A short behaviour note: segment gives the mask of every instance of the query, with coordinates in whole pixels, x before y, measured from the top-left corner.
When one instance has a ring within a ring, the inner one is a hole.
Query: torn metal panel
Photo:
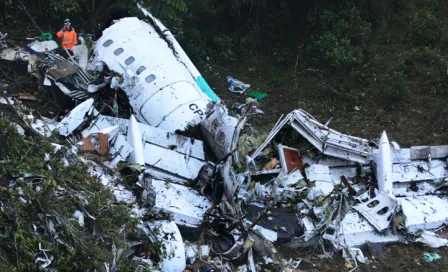
[[[48,75],[51,76],[51,79],[56,80],[70,76],[78,72],[79,70],[80,69],[68,61],[64,60],[64,61],[59,62],[57,66],[47,71]]]
[[[159,169],[152,168],[148,168],[143,171],[148,174],[155,179],[160,180],[170,181],[171,182],[183,184],[188,182],[189,180],[172,174],[172,173],[167,172]]]
[[[235,174],[232,170],[229,159],[219,170],[221,175],[223,179],[224,187],[224,195],[225,195],[228,202],[233,203],[238,184],[237,183],[236,179]]]
[[[397,242],[403,240],[403,238],[397,235],[393,235],[391,231],[387,230],[380,234],[376,231],[374,227],[357,212],[353,211],[349,211],[337,229],[328,229],[322,237],[326,239],[332,241],[334,245],[338,248],[358,246],[368,243],[384,243]]]
[[[353,166],[349,166],[347,167],[330,167],[330,173],[334,184],[340,184],[340,177],[344,175],[347,179],[351,181],[355,180],[358,176],[358,172],[359,168]],[[362,167],[361,170],[361,175],[364,176],[371,173],[372,171],[370,167]]]
[[[303,110],[299,109],[292,112],[291,126],[295,129],[315,147],[321,152],[327,155],[348,160],[355,161],[361,163],[367,163],[370,152],[367,139],[355,137],[340,133],[318,122],[309,114]]]
[[[258,231],[262,234],[264,238],[271,242],[276,242],[278,238],[278,236],[277,232],[263,227],[258,225],[256,225],[252,228]],[[251,224],[252,226],[252,222],[248,220],[245,220],[245,223],[250,226]]]
[[[422,181],[424,182],[398,182],[394,183],[393,188],[393,194],[397,197],[412,197],[430,195],[436,195],[443,194],[443,192],[437,190],[439,186],[436,185],[432,182]]]
[[[214,110],[201,125],[201,130],[207,142],[215,155],[219,159],[223,158],[232,151],[236,147],[240,132],[245,123],[246,119],[245,117],[240,120],[236,118],[229,115],[227,109],[222,105],[217,105]]]
[[[8,97],[6,98],[0,97],[0,104],[10,105],[14,105],[15,102],[14,101],[12,97]]]
[[[353,207],[356,210],[366,218],[378,231],[382,231],[389,227],[390,223],[395,212],[397,207],[398,203],[396,199],[390,195],[383,192],[380,192],[377,196],[369,200],[369,201]]]
[[[325,196],[329,194],[333,191],[334,187],[329,167],[324,165],[313,165],[305,169],[307,178],[310,182],[315,182],[315,186],[311,189],[316,189],[316,190],[321,192],[321,194],[325,195]]]
[[[190,158],[187,162],[185,156],[174,151],[158,146],[148,143],[144,144],[144,160],[148,167],[152,167],[164,170],[171,173],[187,179],[193,180],[197,175],[202,166],[206,163],[205,162],[194,158]]]
[[[392,161],[390,144],[386,133],[384,130],[380,139],[379,147],[379,151],[376,159],[378,188],[380,192],[388,194],[392,193],[393,187]]]
[[[188,187],[181,185],[158,180],[153,180],[152,183],[156,196],[156,201],[155,208],[173,214],[173,220],[177,225],[196,228],[201,225],[205,213],[211,206],[210,201],[196,191]]]
[[[283,119],[283,114],[274,126],[268,135],[263,144],[258,147],[251,155],[246,156],[246,164],[253,164],[253,166],[255,166],[254,161],[262,151],[273,139],[286,124],[291,120],[292,114],[290,113],[284,118]]]
[[[393,164],[402,163],[407,163],[411,162],[411,149],[409,148],[402,148],[400,149],[391,149],[391,159]],[[379,149],[372,149],[371,158],[371,160],[375,161],[378,155],[379,151]]]
[[[420,181],[431,180],[440,181],[448,177],[448,172],[446,168],[446,162],[439,160],[432,160],[429,162],[421,161],[417,161],[409,163],[401,164],[394,164],[392,167],[393,176],[392,180],[395,182],[405,182]]]
[[[398,198],[399,202],[401,205],[403,214],[406,216],[406,222],[405,222],[408,232],[412,233],[417,232],[423,230],[427,230],[434,229],[438,228],[446,223],[448,219],[448,203],[447,199],[443,199],[437,196],[421,196],[417,197],[412,197]]]
[[[325,156],[320,156],[312,157],[308,154],[306,152],[301,156],[303,164],[314,165],[312,164],[317,164],[326,165],[330,167],[343,167],[356,166],[359,164],[356,162],[347,160],[333,157]]]
[[[204,144],[202,141],[186,137],[163,129],[150,126],[142,123],[138,123],[139,129],[143,140],[149,143],[172,150],[185,155],[190,154],[188,155],[200,160],[205,160],[204,148]],[[125,119],[101,115],[99,115],[96,120],[92,122],[91,126],[83,132],[83,135],[88,135],[89,133],[96,132],[111,126],[119,126],[120,130],[123,134],[127,134],[129,124],[129,120]]]
[[[110,153],[111,153],[114,159],[110,163],[111,168],[116,168],[119,162],[121,161],[125,161],[129,155],[133,150],[133,148],[128,142],[125,136],[121,134],[119,134],[113,142],[113,144],[110,149]]]
[[[205,118],[207,105],[210,101],[200,88],[185,66],[178,61],[172,50],[151,25],[139,19],[134,17],[120,19],[104,31],[102,37],[96,42],[94,61],[103,62],[112,70],[124,77],[121,87],[129,97],[130,103],[134,110],[137,119],[141,122],[173,132],[178,129],[185,130],[187,126],[199,124]]]
[[[281,186],[286,187],[296,185],[299,181],[304,180],[302,173],[298,170],[295,171],[289,174],[281,179]]]
[[[290,147],[284,146],[281,144],[279,144],[278,147],[279,156],[282,169],[288,173],[290,173],[296,170],[303,172],[303,170],[302,161],[300,156],[298,150]]]
[[[330,167],[353,166],[360,164],[357,162],[333,157],[323,156],[325,157],[319,156],[316,158],[311,157],[305,153],[302,156],[303,163],[308,163],[309,165],[316,164],[320,164],[327,165]],[[410,152],[411,152],[409,148],[403,148],[401,149],[391,149],[392,163],[396,164],[401,163],[407,163],[411,162],[411,157]],[[375,161],[379,153],[379,149],[372,149],[368,160],[366,165],[368,165],[371,161]]]
[[[131,115],[129,122],[129,125],[127,133],[127,139],[128,143],[132,146],[133,150],[130,154],[129,161],[131,163],[135,164],[144,165],[143,142],[140,130],[134,115]]]
[[[63,119],[59,124],[57,127],[58,130],[60,135],[64,136],[68,136],[69,135],[81,125],[85,120],[86,115],[92,113],[94,98],[91,98],[83,102],[76,107],[65,117]]]
[[[445,146],[412,146],[410,149],[410,156],[411,160],[427,160],[432,158],[433,159],[444,159],[448,157],[448,145],[443,145]]]
[[[0,52],[0,59],[8,61],[22,60],[26,60],[27,56],[27,54],[21,50],[19,50],[12,48],[6,48]]]
[[[37,52],[42,53],[52,51],[58,48],[58,44],[53,40],[45,41],[41,41],[37,40],[27,45],[31,48],[31,49]]]
[[[251,163],[272,140],[285,125],[291,121],[291,126],[296,130],[317,149],[324,154],[349,161],[366,164],[369,162],[370,153],[371,151],[367,140],[360,138],[342,134],[323,125],[315,120],[311,115],[300,109],[292,112],[285,117],[282,116],[274,126],[263,144],[250,156],[246,156],[246,163]],[[347,165],[347,163],[343,161],[335,162],[335,166],[339,164],[343,165]]]

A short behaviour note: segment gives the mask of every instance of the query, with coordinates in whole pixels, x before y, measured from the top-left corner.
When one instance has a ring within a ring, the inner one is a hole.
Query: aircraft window
[[[145,80],[148,84],[149,83],[153,82],[156,78],[156,76],[152,74],[148,76],[145,78]]]
[[[135,60],[135,58],[131,56],[132,57],[130,57],[125,60],[125,64],[127,65],[131,65]]]
[[[139,75],[144,71],[146,70],[146,67],[142,66],[141,67],[140,66],[136,72],[137,75]]]
[[[109,47],[112,43],[113,45],[113,41],[110,39],[109,39],[103,43],[104,48],[105,47]]]
[[[114,51],[114,55],[118,56],[124,52],[124,49],[123,48],[119,48]]]

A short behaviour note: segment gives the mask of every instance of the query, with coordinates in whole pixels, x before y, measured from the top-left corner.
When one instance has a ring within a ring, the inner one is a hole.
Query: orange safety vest
[[[62,30],[57,33],[57,37],[61,38],[62,40],[62,48],[70,49],[77,44],[77,34],[74,28],[73,27],[70,31],[66,30],[63,33]]]

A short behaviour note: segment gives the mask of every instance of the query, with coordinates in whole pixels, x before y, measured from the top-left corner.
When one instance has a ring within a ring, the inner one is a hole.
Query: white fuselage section
[[[183,130],[189,125],[196,125],[204,119],[207,105],[211,100],[200,88],[191,74],[176,56],[165,40],[161,38],[153,26],[137,18],[131,17],[120,20],[104,31],[103,35],[96,43],[94,60],[103,62],[113,71],[123,76],[123,81],[120,86],[126,93],[134,110],[136,118],[141,122],[170,131]]]

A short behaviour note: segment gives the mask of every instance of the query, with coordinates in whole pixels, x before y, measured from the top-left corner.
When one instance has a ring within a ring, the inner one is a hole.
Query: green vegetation
[[[88,166],[70,154],[64,146],[57,152],[46,138],[38,137],[20,136],[7,120],[2,119],[0,123],[0,189],[0,205],[2,209],[0,216],[1,233],[0,238],[0,258],[4,271],[34,271],[38,267],[35,263],[36,255],[39,251],[39,245],[47,250],[46,255],[55,257],[52,263],[61,270],[82,269],[92,269],[103,262],[110,262],[112,258],[110,254],[112,245],[124,248],[121,231],[124,227],[131,228],[136,223],[129,216],[130,210],[126,205],[115,203],[113,193],[101,183],[97,177],[92,177],[87,171]],[[86,226],[82,227],[72,217],[73,212],[83,208],[96,220],[85,217]],[[124,261],[126,267],[133,267],[132,263]],[[64,166],[64,160],[70,161],[70,165]],[[7,113],[6,107],[2,107],[2,112]]]

